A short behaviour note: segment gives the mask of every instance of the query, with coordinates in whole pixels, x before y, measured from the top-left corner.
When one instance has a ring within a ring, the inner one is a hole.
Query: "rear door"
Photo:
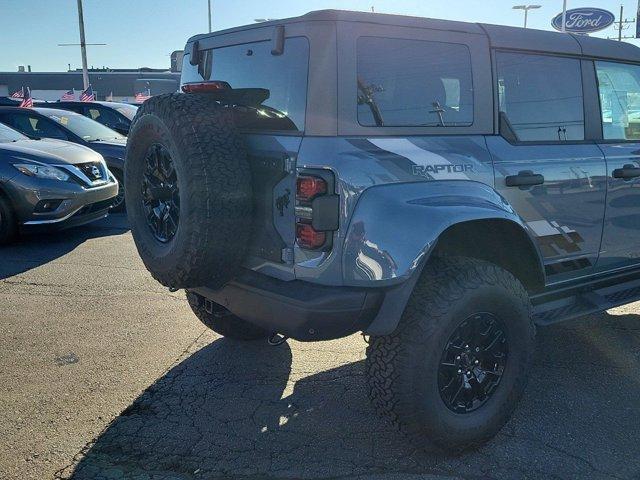
[[[603,154],[594,141],[590,140],[592,118],[585,116],[583,88],[590,88],[583,81],[583,62],[576,58],[516,52],[496,51],[495,55],[498,113],[500,121],[500,135],[486,138],[494,160],[496,188],[507,200],[524,220],[536,240],[544,261],[547,275],[551,282],[588,274],[594,270],[598,257],[602,233],[606,193],[606,167]]]
[[[606,158],[608,190],[605,223],[603,234],[602,250],[597,267],[602,270],[628,266],[640,262],[640,65],[595,61],[597,75],[602,122],[602,132],[603,140],[598,143]]]

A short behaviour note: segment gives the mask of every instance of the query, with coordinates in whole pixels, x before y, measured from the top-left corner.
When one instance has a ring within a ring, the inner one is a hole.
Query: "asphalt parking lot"
[[[363,374],[364,342],[359,335],[332,342],[309,344],[291,341],[276,348],[263,342],[242,344],[223,339],[206,330],[191,313],[181,292],[169,293],[153,281],[138,258],[124,217],[115,215],[99,223],[71,231],[25,239],[22,243],[0,251],[0,479],[113,479],[303,478],[326,479],[363,478],[383,479],[426,478],[501,479],[524,478],[640,478],[640,319],[638,303],[574,322],[538,330],[539,348],[528,390],[513,419],[494,441],[478,451],[453,458],[435,450],[419,450],[373,413],[367,401]]]

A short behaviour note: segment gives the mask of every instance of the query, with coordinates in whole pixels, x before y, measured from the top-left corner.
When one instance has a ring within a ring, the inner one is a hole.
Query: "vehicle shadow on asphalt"
[[[321,372],[291,371],[292,353],[287,343],[275,349],[260,342],[239,343],[224,339],[216,340],[176,365],[142,394],[76,459],[80,463],[60,475],[77,480],[134,478],[155,479],[264,478],[423,478],[427,475],[462,478],[637,478],[640,468],[640,402],[640,316],[602,314],[575,322],[540,329],[537,356],[529,387],[512,420],[494,440],[480,450],[453,457],[433,448],[422,449],[409,443],[386,422],[377,418],[368,402],[362,360]],[[295,355],[315,355],[306,347]],[[319,352],[324,344],[315,344]]]
[[[22,273],[50,262],[67,254],[89,239],[123,234],[129,230],[126,214],[112,214],[106,218],[89,224],[56,232],[36,233],[21,235],[14,244],[0,246],[0,280]]]

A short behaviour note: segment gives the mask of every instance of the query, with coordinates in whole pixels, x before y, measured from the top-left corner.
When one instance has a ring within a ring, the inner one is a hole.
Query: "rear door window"
[[[473,90],[470,52],[467,46],[460,44],[413,40],[370,37],[360,37],[357,42],[358,122],[364,126],[423,126],[427,127],[468,126],[473,123]]]
[[[500,114],[518,141],[556,142],[561,141],[575,141],[584,140],[584,112],[580,61],[576,59],[543,55],[497,52],[497,72],[499,107]]]
[[[595,62],[597,74],[602,117],[603,135],[604,139],[619,140],[640,140],[640,66],[609,62],[602,62]]]
[[[246,109],[240,111],[242,127],[250,129],[281,130],[304,130],[308,71],[309,43],[305,37],[296,37],[286,39],[283,55],[272,55],[272,41],[257,42],[218,48],[203,53],[203,59],[199,66],[191,66],[186,56],[183,66],[182,83],[189,83],[209,80],[226,82],[234,89],[264,89],[268,91],[268,98],[249,103]]]

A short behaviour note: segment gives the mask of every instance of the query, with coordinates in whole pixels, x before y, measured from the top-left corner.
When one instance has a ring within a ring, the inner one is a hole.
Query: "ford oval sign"
[[[613,24],[615,20],[615,16],[610,12],[606,10],[598,8],[577,8],[577,9],[566,10],[565,31],[575,33],[586,33],[595,32],[606,28]],[[561,13],[552,19],[552,26],[557,30],[562,31],[562,20],[563,14]]]

